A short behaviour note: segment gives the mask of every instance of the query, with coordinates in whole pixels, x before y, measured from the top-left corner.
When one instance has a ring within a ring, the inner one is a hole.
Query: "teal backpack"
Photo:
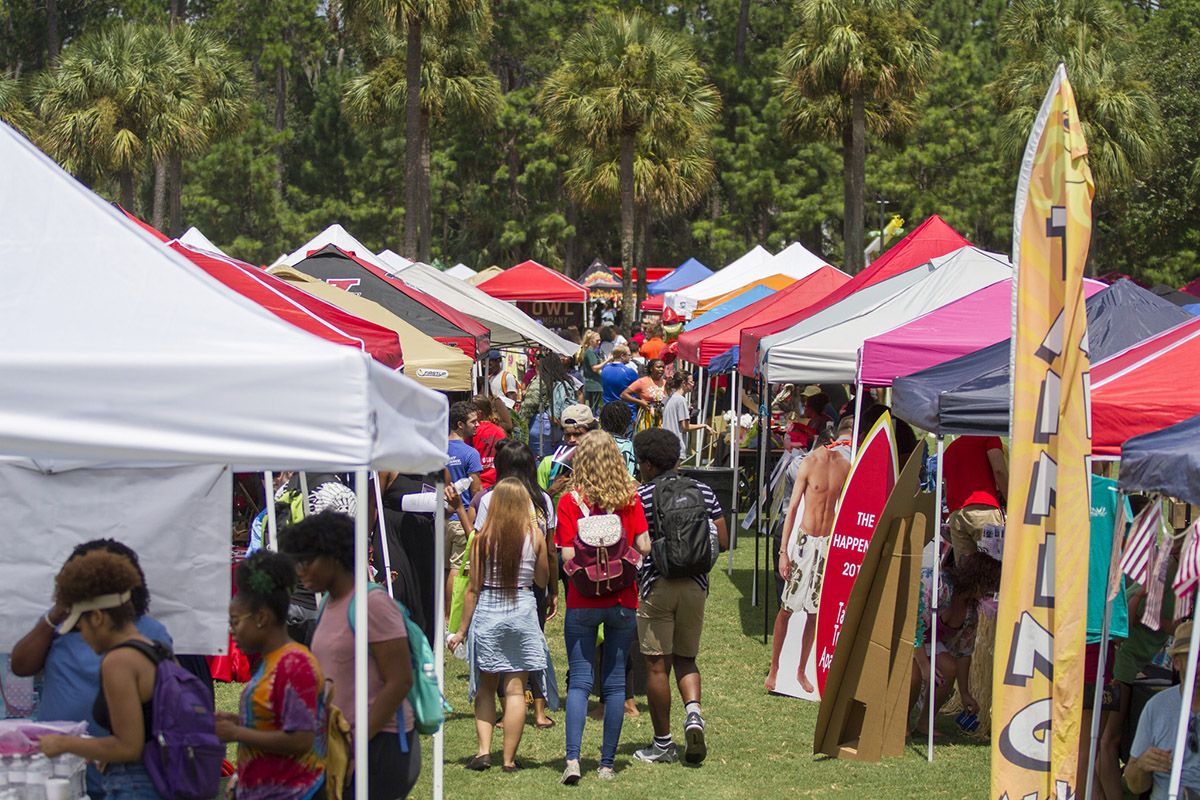
[[[413,684],[406,698],[413,710],[415,731],[423,735],[432,735],[440,729],[445,720],[445,700],[438,686],[434,654],[424,631],[413,620],[406,606],[398,600],[393,600],[405,619],[413,679]],[[348,623],[353,634],[355,628],[355,599],[352,595],[348,610]],[[368,591],[387,591],[384,586],[372,583]],[[398,713],[399,730],[403,733],[402,708]],[[407,743],[405,737],[401,735],[402,750]]]

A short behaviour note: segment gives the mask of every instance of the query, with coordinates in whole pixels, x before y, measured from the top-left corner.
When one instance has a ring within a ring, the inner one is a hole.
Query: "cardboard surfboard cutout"
[[[884,413],[871,429],[858,452],[840,497],[828,547],[819,605],[815,645],[816,676],[818,694],[823,691],[852,590],[880,516],[896,483],[898,471],[896,446],[889,413]]]

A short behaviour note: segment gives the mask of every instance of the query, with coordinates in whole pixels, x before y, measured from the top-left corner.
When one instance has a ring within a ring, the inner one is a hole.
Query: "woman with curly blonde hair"
[[[561,552],[565,569],[573,578],[568,582],[564,632],[569,665],[566,720],[566,765],[561,782],[572,786],[581,778],[579,759],[589,697],[594,682],[593,665],[600,626],[604,628],[604,644],[599,677],[604,708],[603,735],[598,778],[613,780],[615,756],[623,722],[626,659],[636,630],[637,589],[630,565],[617,558],[614,580],[595,581],[588,577],[596,572],[582,567],[622,550],[621,543],[645,556],[651,549],[646,519],[636,492],[636,484],[628,475],[623,458],[613,438],[603,431],[591,431],[581,439],[573,454],[571,488],[559,500],[555,541]],[[593,532],[617,531],[616,544],[597,547]]]

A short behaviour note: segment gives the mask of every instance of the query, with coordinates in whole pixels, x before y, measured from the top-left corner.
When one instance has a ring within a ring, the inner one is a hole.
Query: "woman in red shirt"
[[[626,659],[636,631],[637,587],[633,581],[613,592],[592,596],[581,592],[574,581],[568,582],[564,631],[570,674],[567,696],[566,727],[566,766],[561,781],[571,786],[580,780],[579,758],[589,696],[594,683],[593,666],[598,634],[603,625],[604,645],[599,679],[605,708],[603,736],[598,778],[610,780],[615,776],[613,767],[624,716]],[[636,492],[636,483],[628,475],[623,458],[612,436],[602,431],[593,431],[582,437],[572,457],[573,470],[571,488],[559,501],[555,543],[561,549],[563,562],[568,569],[574,557],[581,518],[615,514],[627,542],[644,556],[651,551],[646,519]]]

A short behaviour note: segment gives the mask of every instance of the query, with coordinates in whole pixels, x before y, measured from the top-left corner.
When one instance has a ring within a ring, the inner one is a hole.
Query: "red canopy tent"
[[[401,347],[397,332],[360,318],[304,292],[288,283],[246,263],[234,259],[196,250],[177,241],[171,241],[168,246],[179,253],[219,282],[299,328],[332,342],[361,349],[386,366],[396,369],[403,366]]]
[[[437,341],[459,349],[462,353],[477,361],[489,350],[490,330],[479,322],[435,298],[410,286],[372,263],[329,244],[293,266],[296,270],[376,302]]]
[[[747,377],[755,377],[758,345],[762,338],[784,330],[844,299],[857,291],[927,263],[931,259],[971,244],[935,213],[860,273],[822,299],[807,307],[794,311],[771,322],[743,329],[740,336],[739,371]]]
[[[590,298],[587,288],[557,271],[530,260],[512,267],[492,278],[477,285],[479,289],[498,299],[512,302],[525,301],[585,303]]]
[[[125,209],[121,205],[114,203],[117,209],[121,211],[127,218],[160,241],[165,243],[169,241],[169,237]]]
[[[646,272],[647,276],[646,280],[647,284],[652,283],[668,275],[674,271],[675,267],[647,267]],[[619,266],[613,266],[608,268],[620,279],[623,275],[623,269]],[[634,267],[631,278],[636,284],[638,277],[638,268]]]
[[[1093,455],[1119,456],[1124,442],[1132,437],[1166,428],[1200,413],[1200,393],[1190,389],[1200,383],[1200,317],[1176,326],[1092,366],[1091,371],[1092,399]]]
[[[826,265],[787,287],[710,324],[685,331],[678,339],[678,351],[680,358],[706,367],[713,358],[738,345],[743,327],[751,325],[763,325],[779,317],[811,306],[852,279],[837,268]]]
[[[1180,291],[1200,298],[1200,276],[1181,288]]]

